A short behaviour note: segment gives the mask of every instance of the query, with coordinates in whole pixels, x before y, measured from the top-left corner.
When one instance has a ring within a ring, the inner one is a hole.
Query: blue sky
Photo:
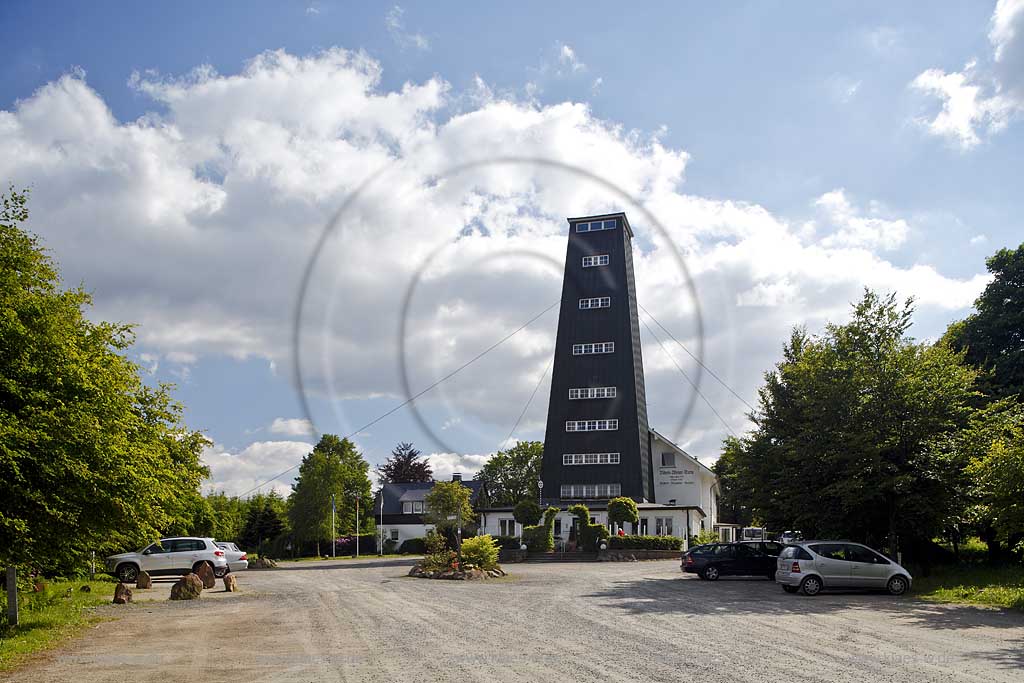
[[[481,178],[434,184],[446,165],[515,152],[556,159],[610,178],[662,222],[692,271],[706,325],[707,362],[751,403],[762,373],[775,362],[789,326],[839,320],[864,285],[918,297],[917,336],[931,338],[964,314],[984,283],[984,256],[1020,242],[1024,13],[1020,0],[998,3],[895,4],[735,3],[724,6],[661,4],[625,11],[621,4],[484,6],[380,5],[329,3],[165,3],[130,11],[114,3],[4,3],[0,8],[0,35],[8,49],[0,70],[0,137],[10,153],[0,164],[3,180],[34,187],[33,228],[48,242],[70,282],[82,281],[95,294],[97,316],[139,323],[137,355],[154,380],[176,381],[190,421],[217,442],[208,454],[216,486],[236,493],[295,463],[309,445],[293,378],[290,333],[300,275],[321,229],[360,181],[387,164],[394,173],[362,200],[314,273],[303,364],[316,428],[345,434],[402,401],[396,359],[400,294],[433,249],[449,244],[425,276],[410,309],[411,385],[424,387],[525,321],[558,295],[558,274],[536,259],[500,256],[529,249],[554,262],[564,258],[564,216],[625,208],[639,231],[641,301],[686,344],[696,346],[694,311],[660,241],[633,208],[582,182],[532,169],[491,169]],[[503,441],[539,378],[542,386],[515,436],[541,439],[548,394],[543,380],[556,320],[552,314],[418,404],[441,439],[430,439],[403,409],[355,437],[371,462],[381,461],[397,440],[412,440],[434,460],[438,473],[475,470]],[[706,376],[702,388],[728,428],[701,401],[675,438],[707,463],[714,459],[723,434],[746,429],[743,405]],[[645,338],[649,399],[656,428],[672,432],[690,389],[655,342]],[[468,239],[449,242],[469,225]]]

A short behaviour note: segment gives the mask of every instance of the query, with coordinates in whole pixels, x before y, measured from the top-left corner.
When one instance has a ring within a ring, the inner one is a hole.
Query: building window
[[[632,523],[633,531],[634,535],[648,535],[648,518],[640,518],[639,523]]]
[[[515,519],[499,519],[500,535],[505,536],[515,536],[516,534]]]
[[[615,497],[621,495],[621,484],[617,483],[610,484],[561,484],[561,498],[566,499],[605,499]]]
[[[615,229],[617,225],[615,220],[604,220],[602,221],[581,222],[576,224],[576,232],[578,233],[595,231]]]
[[[569,388],[569,400],[592,399],[602,399],[615,398],[617,393],[617,387],[590,387],[586,388]]]
[[[614,342],[598,342],[594,343],[573,344],[573,355],[584,355],[610,353],[614,353]]]
[[[675,467],[675,454],[671,452],[663,452],[661,455],[661,467]]]
[[[399,529],[392,528],[390,531],[390,540],[396,543],[399,539]]]
[[[403,502],[402,506],[402,510],[403,514],[412,514],[412,502]]]
[[[618,429],[618,419],[603,419],[601,420],[588,420],[566,421],[566,432],[572,432],[599,431],[614,431]]]
[[[673,526],[671,517],[658,517],[655,519],[656,525],[655,535],[660,536],[673,536]]]
[[[594,309],[599,308],[606,308],[610,307],[611,297],[596,297],[594,298],[583,298],[579,299],[579,306],[580,310]]]
[[[586,256],[582,257],[582,266],[587,267],[604,266],[609,264],[609,255],[605,254],[600,255]]]
[[[604,464],[620,464],[620,453],[616,452],[614,453],[577,453],[563,454],[563,465],[581,465]]]

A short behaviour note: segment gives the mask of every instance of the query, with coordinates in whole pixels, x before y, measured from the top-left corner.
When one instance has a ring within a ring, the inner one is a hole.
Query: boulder
[[[137,578],[136,584],[136,588],[141,590],[146,589],[152,589],[152,579],[150,575],[145,571],[141,571]]]
[[[213,568],[207,563],[203,563],[194,573],[199,577],[203,584],[203,588],[208,589],[214,588],[216,584],[216,579]]]
[[[87,592],[85,593],[91,592],[91,588],[92,587],[87,584],[82,586],[81,586],[79,590],[81,592]]]
[[[423,577],[427,576],[427,572],[418,564],[412,567],[409,572],[407,576],[418,577]]]
[[[200,598],[203,588],[203,581],[195,574],[191,573],[183,576],[171,587],[170,600],[188,600]]]
[[[472,569],[465,572],[463,579],[473,581],[480,580],[484,580],[488,578],[487,573],[482,570],[478,569]]]
[[[253,560],[249,560],[249,568],[254,569],[268,569],[277,568],[277,564],[274,560],[267,558],[260,557]]]
[[[227,592],[237,592],[238,588],[237,584],[237,580],[234,574],[226,574],[223,578],[224,590]]]
[[[116,585],[112,602],[115,604],[126,604],[132,601],[132,589],[123,583],[120,582]]]

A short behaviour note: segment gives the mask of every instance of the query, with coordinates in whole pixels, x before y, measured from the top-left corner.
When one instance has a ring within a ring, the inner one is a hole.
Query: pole
[[[332,494],[331,498],[332,510],[332,529],[331,533],[332,539],[332,558],[336,559],[336,518],[336,509],[335,494]]]
[[[380,530],[379,553],[381,557],[383,554],[384,531],[383,522],[383,509],[384,505],[383,486],[380,493],[381,498],[380,507]]]
[[[355,514],[355,528],[356,542],[355,544],[356,552],[355,556],[358,560],[359,556],[359,538],[360,534],[359,519],[359,497],[358,494],[355,498],[356,507]]]
[[[8,607],[7,614],[8,624],[11,626],[17,626],[19,622],[18,607],[17,582],[17,569],[15,565],[11,565],[7,567],[6,575],[7,589],[7,599]]]
[[[95,551],[91,551],[90,570],[90,581],[95,580]]]

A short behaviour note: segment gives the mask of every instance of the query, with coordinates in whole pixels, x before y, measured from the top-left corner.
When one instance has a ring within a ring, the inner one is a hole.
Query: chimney
[[[452,475],[452,480],[453,482],[457,481],[461,482],[462,480],[462,474],[459,472],[454,472]]]

